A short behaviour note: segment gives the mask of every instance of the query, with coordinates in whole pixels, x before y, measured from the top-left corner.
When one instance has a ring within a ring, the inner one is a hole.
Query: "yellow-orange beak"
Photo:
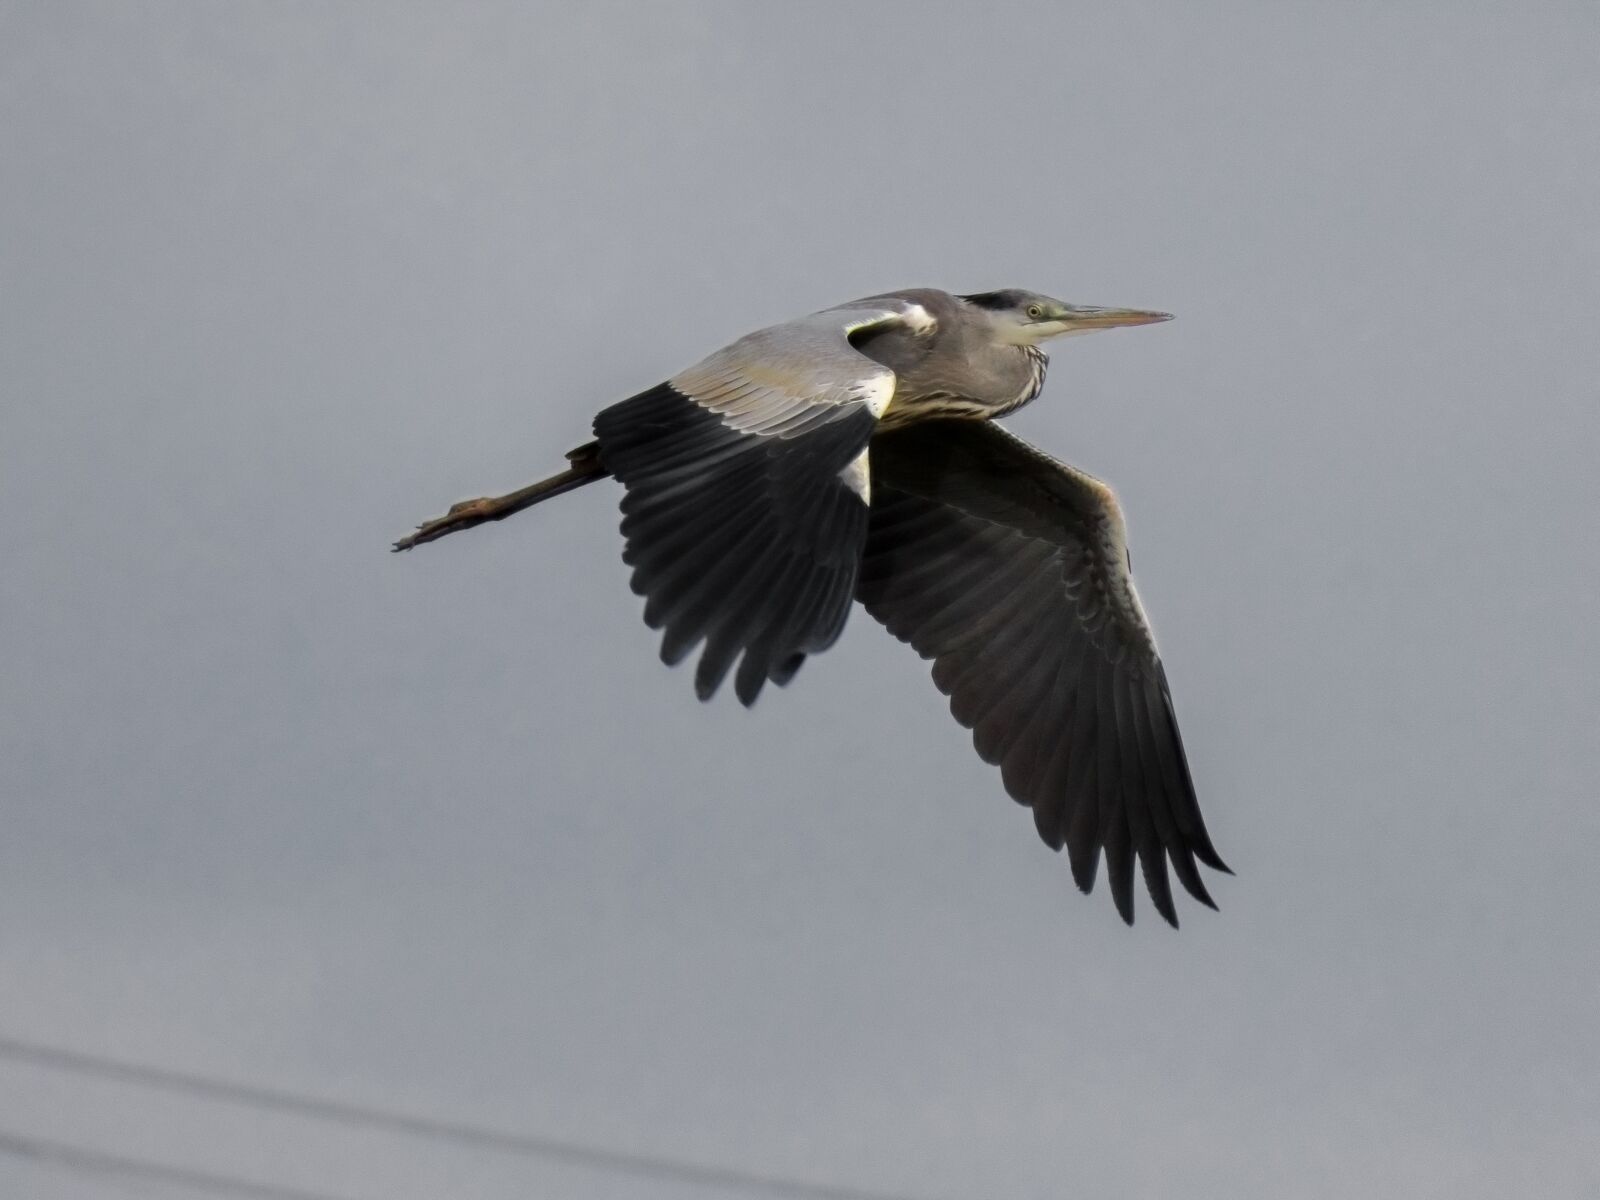
[[[1151,324],[1172,320],[1172,314],[1161,312],[1126,308],[1070,307],[1054,318],[1067,332],[1086,331]]]

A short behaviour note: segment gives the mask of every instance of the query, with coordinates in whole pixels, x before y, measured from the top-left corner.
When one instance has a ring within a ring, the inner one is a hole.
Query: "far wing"
[[[1000,766],[1008,793],[1032,809],[1040,835],[1054,850],[1066,847],[1077,884],[1090,892],[1103,850],[1117,911],[1132,923],[1133,859],[1138,858],[1154,905],[1168,922],[1177,925],[1166,860],[1193,897],[1214,908],[1194,861],[1225,871],[1204,827],[1179,734],[1166,677],[1129,571],[1123,519],[1110,489],[986,421],[933,421],[881,434],[871,444],[873,475],[871,523],[857,595],[872,615],[933,663],[933,678],[986,761]]]
[[[594,423],[602,466],[626,485],[622,525],[634,591],[646,596],[645,622],[664,631],[661,658],[675,664],[704,641],[696,676],[697,695],[708,699],[740,658],[734,689],[743,704],[752,704],[767,679],[786,684],[808,654],[824,650],[838,638],[848,615],[867,529],[867,444],[894,391],[895,375],[853,348],[852,334],[897,323],[922,331],[932,325],[921,306],[888,298],[866,305],[830,310],[748,335],[669,381],[600,412]]]

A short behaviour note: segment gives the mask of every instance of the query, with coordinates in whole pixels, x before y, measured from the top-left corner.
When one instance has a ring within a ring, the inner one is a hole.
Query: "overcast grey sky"
[[[1592,4],[499,5],[74,4],[0,5],[0,1033],[490,1125],[929,1197],[1579,1197],[1600,1193],[1600,633],[1600,28]],[[449,501],[547,474],[602,405],[655,382],[752,327],[888,287],[1029,287],[1081,302],[1167,308],[1175,323],[1060,345],[1045,395],[1011,427],[1118,487],[1214,840],[1239,875],[1215,886],[1221,909],[1123,928],[1103,889],[1085,900],[954,724],[917,658],[858,612],[841,644],[755,708],[695,704],[688,673],[663,669],[625,578],[611,484],[397,559],[387,542]],[[221,1110],[0,1062],[0,1127],[360,1198],[568,1196],[684,1200],[713,1194]],[[0,1158],[0,1192],[44,1199],[176,1195]]]

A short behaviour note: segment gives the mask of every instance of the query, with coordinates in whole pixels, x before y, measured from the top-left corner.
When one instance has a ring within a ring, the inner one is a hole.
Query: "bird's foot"
[[[404,551],[447,535],[498,518],[503,506],[499,497],[482,497],[453,504],[444,516],[424,522],[412,533],[395,542],[392,548],[395,552]]]

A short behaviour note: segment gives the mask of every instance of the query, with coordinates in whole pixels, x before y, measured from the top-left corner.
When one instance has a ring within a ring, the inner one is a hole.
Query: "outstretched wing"
[[[1056,850],[1066,847],[1077,885],[1091,891],[1101,851],[1105,856],[1113,899],[1125,922],[1133,919],[1133,862],[1137,856],[1155,908],[1172,925],[1177,925],[1166,861],[1192,896],[1214,908],[1194,860],[1226,872],[1205,831],[1178,730],[1167,680],[1129,571],[1123,518],[1110,488],[985,421],[933,421],[878,435],[871,444],[873,474],[870,530],[857,594],[872,615],[933,663],[933,678],[986,761],[1000,766],[1007,792],[1032,808],[1041,838]]]
[[[868,520],[867,442],[894,392],[895,374],[856,350],[850,339],[860,332],[899,324],[924,333],[933,323],[921,306],[891,298],[827,311],[748,335],[667,382],[600,412],[594,422],[602,466],[626,485],[622,525],[634,591],[647,597],[645,621],[664,631],[661,658],[673,665],[704,641],[695,681],[701,700],[710,697],[739,658],[734,690],[743,704],[752,704],[767,680],[788,683],[806,655],[828,648],[840,635],[853,597]]]

